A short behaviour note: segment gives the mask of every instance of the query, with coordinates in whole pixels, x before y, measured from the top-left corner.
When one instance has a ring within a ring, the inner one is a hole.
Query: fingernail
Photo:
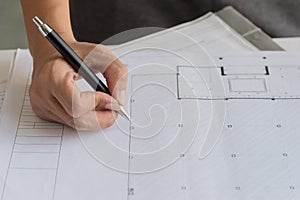
[[[126,91],[125,90],[122,90],[118,91],[116,96],[117,98],[117,99],[121,105],[125,105],[126,99]]]
[[[114,110],[115,111],[119,111],[120,109],[120,105],[118,103],[112,102],[113,103],[109,103],[104,106],[105,109]]]

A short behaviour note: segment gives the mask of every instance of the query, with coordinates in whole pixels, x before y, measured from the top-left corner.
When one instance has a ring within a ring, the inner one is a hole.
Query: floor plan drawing
[[[167,199],[189,200],[202,198],[211,200],[220,199],[298,199],[300,195],[299,157],[300,153],[299,143],[300,91],[297,86],[300,82],[299,55],[290,53],[275,53],[267,52],[224,55],[203,56],[187,54],[179,56],[170,52],[154,51],[131,52],[121,58],[129,68],[126,108],[132,119],[131,123],[120,117],[113,126],[105,130],[90,132],[80,132],[59,124],[43,121],[35,116],[30,106],[28,94],[30,79],[31,63],[28,52],[19,50],[11,77],[15,81],[10,84],[7,91],[7,100],[3,105],[3,117],[0,123],[0,162],[4,163],[0,168],[0,200],[31,199],[50,199],[54,200],[73,199],[122,199],[126,200]],[[78,80],[78,86],[83,90],[89,90],[84,80]]]

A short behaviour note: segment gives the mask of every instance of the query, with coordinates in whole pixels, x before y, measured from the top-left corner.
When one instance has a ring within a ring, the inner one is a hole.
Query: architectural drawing
[[[147,51],[130,53],[122,57],[130,70],[127,90],[128,96],[126,108],[133,119],[130,123],[120,117],[112,127],[101,131],[89,132],[78,132],[70,128],[54,123],[45,122],[34,115],[30,106],[28,96],[28,88],[31,66],[29,61],[24,68],[24,59],[28,59],[28,52],[19,51],[12,75],[13,82],[9,86],[7,93],[8,100],[3,106],[3,117],[1,121],[0,150],[0,188],[1,200],[30,199],[50,199],[54,200],[73,199],[128,199],[132,200],[151,199],[173,199],[187,200],[200,198],[210,199],[297,199],[300,195],[299,157],[300,153],[299,118],[300,120],[300,91],[297,86],[300,82],[299,55],[295,54],[266,52],[234,55],[211,56],[185,55],[178,56],[169,52],[159,52]],[[83,80],[78,80],[78,87],[88,89]]]

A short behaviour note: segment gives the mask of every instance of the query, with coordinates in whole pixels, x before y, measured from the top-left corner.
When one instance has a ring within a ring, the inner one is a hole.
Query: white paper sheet
[[[28,87],[31,68],[32,67],[31,58],[28,51],[18,50],[12,75],[3,109],[4,116],[0,126],[0,182],[1,199],[70,199],[87,199],[99,197],[107,199],[111,198],[116,199],[124,199],[126,196],[127,174],[120,174],[102,165],[87,153],[74,131],[59,124],[47,122],[36,117],[32,110],[29,102]]]
[[[126,59],[128,66],[136,68],[130,72],[136,75],[131,76],[131,90],[138,88],[130,98],[131,112],[132,119],[142,124],[133,125],[131,132],[129,191],[129,199],[201,199],[298,199],[300,195],[298,189],[300,181],[299,177],[298,144],[300,140],[298,122],[300,107],[299,94],[300,70],[298,66],[300,60],[298,54],[258,52],[260,53],[212,56],[213,62],[207,57],[186,55],[189,61],[189,65],[179,58],[151,52],[149,57],[138,54]],[[146,128],[136,128],[136,126],[151,123],[151,132]],[[186,143],[185,139],[189,139],[192,143],[185,151],[183,147]],[[161,105],[164,111],[154,111],[154,106]],[[159,134],[153,134],[157,127],[161,125]],[[155,124],[158,117],[164,124]],[[194,131],[196,132],[195,137],[189,137]],[[173,100],[177,98],[177,102],[171,102],[174,93]],[[181,130],[185,138],[180,138]],[[187,116],[182,110],[189,111]],[[159,96],[158,104],[155,95]],[[223,83],[221,88],[218,80]],[[148,110],[148,115],[143,113]],[[151,121],[151,117],[157,119]],[[149,136],[146,141],[145,135]]]
[[[127,52],[134,51],[140,49],[147,49],[151,48],[156,49],[162,49],[174,52],[186,52],[201,53],[205,52],[210,53],[223,52],[257,51],[257,48],[236,32],[221,19],[213,13],[211,12],[195,20],[164,30],[158,32],[111,48],[114,53],[118,55],[121,55]],[[137,34],[142,29],[137,29],[122,33],[124,34]],[[122,34],[113,37],[122,37]]]
[[[27,92],[31,67],[31,61],[28,51],[18,50],[16,60],[3,109],[4,116],[0,124],[0,188],[1,200],[86,199],[199,199],[298,199],[300,195],[299,158],[300,151],[299,144],[300,140],[298,124],[300,103],[298,86],[300,81],[299,54],[275,53],[264,52],[248,54],[211,56],[187,54],[182,58],[168,52],[144,51],[124,55],[121,59],[126,63],[130,70],[128,85],[128,99],[127,108],[133,120],[131,124],[119,117],[115,125],[100,132],[77,132],[67,127],[41,120],[34,115],[30,107]],[[83,88],[85,83],[81,80],[77,84]],[[205,146],[205,141],[209,141],[210,147]]]

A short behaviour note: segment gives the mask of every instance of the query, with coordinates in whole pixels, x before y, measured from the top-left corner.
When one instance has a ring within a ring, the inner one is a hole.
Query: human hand
[[[117,115],[115,111],[119,110],[119,105],[125,105],[127,74],[127,69],[108,49],[101,45],[73,41],[69,44],[81,58],[86,58],[85,62],[91,67],[94,72],[102,72],[107,81],[107,85],[113,97],[101,92],[81,92],[76,86],[75,82],[78,75],[60,55],[52,49],[48,51],[43,51],[44,55],[34,57],[34,68],[32,78],[32,83],[30,87],[30,101],[34,112],[41,118],[50,121],[58,122],[80,130],[95,130],[111,126],[114,122]]]

